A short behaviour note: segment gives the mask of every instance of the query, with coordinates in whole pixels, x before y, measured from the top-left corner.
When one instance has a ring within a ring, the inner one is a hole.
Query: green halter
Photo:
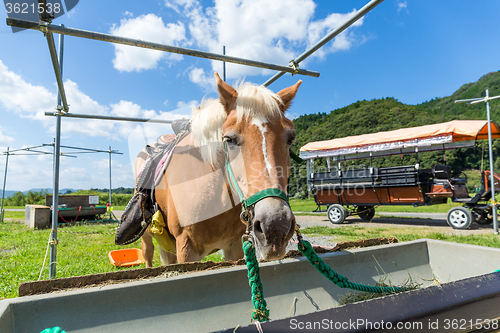
[[[237,193],[240,199],[240,203],[242,203],[242,221],[243,217],[248,218],[248,209],[259,201],[265,198],[270,197],[276,197],[280,198],[284,200],[288,203],[288,197],[286,193],[280,189],[276,188],[269,188],[262,190],[258,192],[246,199],[237,182],[230,163],[228,153],[228,145],[226,141],[224,146],[225,154],[225,165],[226,173],[228,180],[230,186],[233,191]]]

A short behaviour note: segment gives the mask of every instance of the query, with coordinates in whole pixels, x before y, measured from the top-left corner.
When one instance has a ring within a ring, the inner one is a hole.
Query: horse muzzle
[[[251,222],[257,250],[265,260],[274,260],[283,258],[286,253],[286,249],[288,242],[293,235],[295,226],[295,218],[288,203],[283,199],[276,197],[268,197],[257,202],[254,206]]]

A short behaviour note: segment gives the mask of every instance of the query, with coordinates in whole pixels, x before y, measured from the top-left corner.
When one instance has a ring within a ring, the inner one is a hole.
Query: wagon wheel
[[[327,211],[327,216],[331,223],[336,224],[342,224],[345,220],[345,219],[348,215],[347,209],[345,208],[341,205],[337,204],[332,204],[334,205],[330,205]]]
[[[450,209],[447,215],[447,222],[452,228],[459,229],[465,229],[469,228],[472,223],[473,220],[471,211],[463,207],[455,207],[451,209]]]
[[[363,220],[365,221],[369,221],[373,218],[375,214],[375,210],[373,206],[358,206],[357,209],[358,216]]]

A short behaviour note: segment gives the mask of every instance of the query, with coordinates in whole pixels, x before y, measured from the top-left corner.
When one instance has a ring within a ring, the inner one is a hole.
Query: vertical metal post
[[[4,222],[4,211],[3,207],[4,203],[4,197],[6,185],[7,172],[8,164],[9,151],[9,147],[7,147],[6,157],[6,161],[4,177],[3,186],[1,203],[0,212],[0,221],[3,222]]]
[[[112,203],[112,185],[111,168],[111,155],[112,153],[111,146],[109,146],[109,204],[111,207]]]
[[[58,240],[57,236],[58,212],[59,175],[60,157],[61,115],[57,114],[56,117],[56,135],[54,144],[53,169],[53,189],[52,230],[50,244],[50,258],[49,279],[52,279],[56,277],[56,268],[57,248]],[[64,40],[64,35],[59,35],[59,62],[58,62],[61,78],[62,76],[62,72]],[[58,89],[58,107],[59,113],[63,107],[62,104],[61,89]],[[51,33],[47,33],[47,37],[50,49],[50,43],[49,37],[53,41]]]
[[[223,81],[226,82],[226,63],[227,62],[223,61]],[[225,46],[223,46],[223,55],[225,55]]]
[[[492,135],[491,124],[490,110],[489,97],[489,91],[490,90],[486,89],[486,100],[487,110],[488,132],[489,156],[490,165],[491,189],[491,199],[492,207],[493,223],[494,233],[498,235],[498,223],[496,203],[495,194],[495,185],[493,163]]]

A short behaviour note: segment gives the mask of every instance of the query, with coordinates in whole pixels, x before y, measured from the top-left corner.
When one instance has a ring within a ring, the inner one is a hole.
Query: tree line
[[[301,147],[310,142],[360,135],[439,123],[455,120],[486,120],[486,107],[484,103],[468,106],[464,104],[456,104],[454,100],[474,98],[485,96],[485,90],[489,89],[489,96],[495,96],[500,94],[500,71],[486,74],[476,82],[465,84],[450,96],[446,97],[433,99],[417,105],[407,105],[391,97],[378,99],[358,101],[347,106],[327,113],[319,113],[300,116],[293,120],[296,130],[296,141],[292,147],[293,151],[298,154]],[[458,172],[471,169],[489,169],[488,150],[487,141],[482,141],[477,143],[475,148],[419,153],[418,162],[422,168],[429,168],[434,164],[446,164],[451,166],[453,171]],[[305,163],[299,164],[292,160],[292,173],[290,179],[289,196],[300,198],[307,196]],[[379,167],[417,164],[416,155],[400,155],[373,158],[373,161],[367,160],[346,161],[346,166],[363,164],[368,165],[372,162]],[[495,170],[500,170],[500,140],[494,140],[493,149]],[[491,101],[491,120],[498,122],[500,118],[500,102]],[[315,165],[326,166],[326,159],[316,159]]]

